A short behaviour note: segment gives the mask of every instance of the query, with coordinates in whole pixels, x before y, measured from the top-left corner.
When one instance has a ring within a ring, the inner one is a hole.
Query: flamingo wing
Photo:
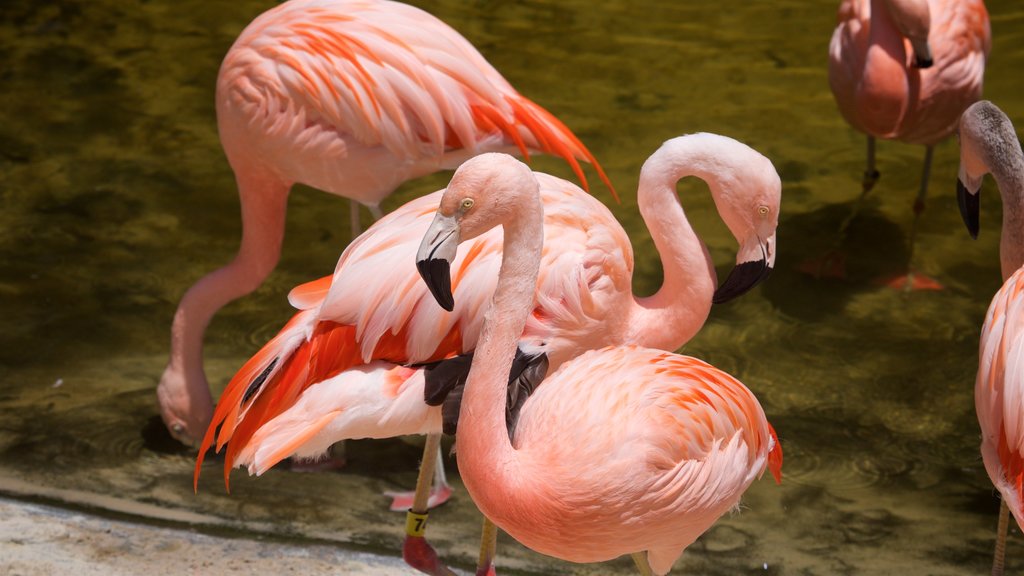
[[[452,287],[456,304],[451,314],[438,306],[419,277],[413,257],[439,204],[440,191],[411,201],[381,219],[345,249],[332,276],[298,286],[288,297],[301,311],[266,345],[238,371],[223,392],[201,448],[201,454],[216,441],[218,451],[226,445],[225,477],[258,429],[292,407],[311,385],[331,378],[355,366],[379,360],[401,364],[430,362],[473,351],[483,324],[483,314],[496,285],[501,258],[502,234],[498,228],[463,244],[452,266]],[[614,316],[609,308],[616,295],[629,294],[633,259],[628,237],[604,205],[568,181],[538,173],[545,216],[545,250],[542,258],[534,311],[523,336],[523,351],[536,356],[554,350],[556,359],[577,353],[569,350],[586,346],[584,340]],[[197,459],[197,475],[203,457]]]
[[[976,410],[982,434],[981,450],[986,468],[993,483],[1002,494],[1019,523],[1023,516],[1024,492],[1021,487],[1024,482],[1024,268],[1012,274],[992,300],[982,330],[979,354],[979,368],[975,388]]]
[[[656,573],[665,573],[680,553],[722,514],[734,506],[750,483],[768,467],[780,474],[781,448],[754,395],[734,378],[697,359],[646,348],[621,346],[590,351],[564,364],[541,385],[522,408],[514,441],[520,459],[546,472],[525,474],[522,481],[534,484],[529,505],[544,522],[559,524],[539,537],[506,527],[514,537],[533,549],[547,553],[573,549],[576,561],[598,561],[645,549]],[[626,518],[647,528],[627,536],[614,528]],[[579,532],[590,535],[592,540],[582,545],[577,539]],[[571,470],[562,463],[572,462]]]
[[[218,88],[218,103],[225,112],[234,112],[261,135],[261,154],[288,163],[278,153],[297,144],[321,158],[319,169],[304,155],[295,155],[298,165],[283,171],[302,175],[305,183],[331,190],[330,182],[339,181],[336,167],[344,160],[346,188],[337,192],[368,203],[376,203],[404,180],[442,168],[453,168],[467,158],[488,150],[538,151],[565,158],[586,188],[586,181],[577,159],[591,163],[611,190],[605,174],[586,147],[553,115],[518,93],[465,38],[443,22],[418,8],[395,2],[368,2],[349,0],[308,0],[287,2],[258,16],[241,34],[224,62]]]

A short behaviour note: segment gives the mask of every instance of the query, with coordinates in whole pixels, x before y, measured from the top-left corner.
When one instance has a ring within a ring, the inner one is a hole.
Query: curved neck
[[[1000,242],[1000,254],[1002,275],[1005,280],[1024,264],[1024,154],[1016,142],[1012,142],[1007,148],[1008,152],[1003,162],[994,162],[990,169],[991,173],[997,184],[1002,198],[1003,220]]]
[[[494,520],[493,512],[515,492],[522,466],[511,444],[505,422],[505,412],[507,381],[517,345],[532,307],[543,245],[543,212],[538,193],[516,207],[521,210],[514,219],[504,224],[504,245],[498,283],[486,314],[465,389],[457,435],[457,459],[461,475],[467,489],[484,514]]]
[[[667,143],[645,163],[641,172],[638,194],[639,208],[660,256],[664,277],[663,284],[654,295],[647,297],[634,297],[627,338],[630,343],[666,350],[675,350],[692,338],[703,325],[709,315],[717,279],[710,254],[688,221],[677,197],[676,183],[684,177],[695,176],[707,182],[714,196],[719,185],[717,163],[705,147],[688,139]]]
[[[906,111],[909,89],[906,67],[907,56],[903,37],[894,21],[884,0],[872,0],[870,7],[871,14],[868,45],[861,77],[857,85],[858,107],[860,111],[860,121],[870,135],[883,137],[896,133]]]

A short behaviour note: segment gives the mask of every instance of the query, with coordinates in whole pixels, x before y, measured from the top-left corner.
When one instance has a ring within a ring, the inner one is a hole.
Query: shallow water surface
[[[767,283],[738,301],[715,309],[707,326],[684,350],[736,375],[757,393],[786,450],[783,485],[763,479],[750,488],[739,513],[725,517],[686,552],[676,571],[694,574],[977,574],[988,570],[998,502],[982,465],[973,401],[978,335],[990,297],[999,286],[998,238],[1002,209],[991,178],[984,185],[981,238],[971,242],[960,220],[954,196],[958,151],[952,140],[936,148],[930,196],[913,257],[916,268],[945,284],[945,291],[905,294],[879,287],[873,279],[898,271],[908,257],[907,240],[923,153],[919,146],[879,143],[880,181],[842,238],[836,232],[859,195],[864,139],[843,123],[827,87],[827,48],[837,9],[834,0],[759,2],[445,2],[415,2],[460,30],[521,91],[562,118],[600,158],[624,200],[611,208],[631,232],[636,252],[638,290],[649,294],[661,281],[658,261],[632,195],[641,163],[664,139],[695,131],[721,132],[750,144],[774,161],[785,185],[776,270]],[[403,440],[350,442],[347,468],[337,473],[301,474],[275,470],[256,480],[236,471],[229,496],[213,465],[192,494],[193,453],[170,440],[158,420],[153,389],[166,361],[170,320],[179,298],[196,279],[232,258],[240,232],[234,182],[217,140],[212,94],[220,60],[242,27],[273,1],[8,2],[0,13],[0,425],[0,493],[79,504],[218,530],[264,533],[398,552],[403,517],[387,512],[380,491],[413,485],[419,448]],[[329,273],[348,239],[347,202],[301,186],[292,194],[282,263],[260,290],[220,311],[206,335],[206,371],[218,393],[236,369],[291,315],[284,295],[293,285]],[[1012,0],[989,1],[994,41],[984,93],[1024,127],[1024,7]],[[472,566],[479,517],[459,484],[456,499],[432,515],[432,538],[444,556],[462,567]],[[735,247],[702,184],[683,182],[679,194],[689,217],[704,236],[722,274],[734,259]],[[504,538],[499,566],[507,573],[630,574],[629,560],[581,567],[543,558]],[[814,279],[795,270],[800,262],[837,245],[846,253],[848,279]],[[408,183],[384,205],[385,210],[444,185],[447,174]],[[1008,547],[1008,571],[1024,569],[1024,540],[1015,528]],[[572,179],[570,171],[556,160],[536,158],[535,167]]]

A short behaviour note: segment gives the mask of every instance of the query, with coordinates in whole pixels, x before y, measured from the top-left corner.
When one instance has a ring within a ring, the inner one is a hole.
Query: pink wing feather
[[[305,390],[352,367],[378,360],[399,363],[422,363],[474,350],[483,321],[483,311],[495,289],[501,257],[502,233],[498,228],[462,245],[452,267],[455,308],[450,314],[437,305],[416,271],[413,257],[438,205],[441,191],[413,200],[380,220],[345,249],[332,276],[298,286],[288,297],[301,310],[282,331],[241,368],[223,392],[201,448],[196,467],[197,479],[206,449],[215,443],[218,450],[227,445],[225,476],[259,428],[293,406]],[[544,350],[557,362],[590,347],[587,338],[600,331],[601,322],[613,321],[616,298],[632,298],[628,289],[634,259],[627,235],[604,205],[574,185],[558,178],[538,173],[545,210],[545,245],[557,247],[543,252],[535,310],[524,332],[522,346],[528,350]]]
[[[975,389],[976,410],[982,433],[981,450],[986,469],[994,485],[1000,491],[1019,524],[1024,520],[1024,438],[1024,268],[1011,275],[994,297],[988,311],[981,335],[979,368]]]

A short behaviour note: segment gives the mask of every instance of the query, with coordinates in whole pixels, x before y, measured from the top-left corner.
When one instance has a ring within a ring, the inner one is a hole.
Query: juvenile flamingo
[[[223,305],[256,289],[278,263],[284,231],[287,200],[292,184],[301,183],[353,200],[353,223],[358,222],[357,202],[366,205],[379,218],[378,204],[404,181],[454,166],[483,151],[539,151],[563,157],[587,186],[577,159],[592,163],[603,181],[612,187],[591,154],[565,126],[544,109],[517,93],[465,38],[439,20],[415,7],[381,0],[291,0],[260,15],[241,34],[224,59],[217,79],[216,102],[219,136],[237,181],[242,211],[243,233],[239,252],[232,262],[202,278],[184,294],[172,323],[170,359],[156,390],[162,418],[172,436],[184,443],[195,444],[209,423],[214,405],[202,365],[202,337],[211,318]]]
[[[532,550],[573,562],[600,562],[631,553],[642,573],[666,574],[683,551],[725,512],[736,507],[747,487],[769,466],[777,481],[781,481],[782,450],[755,396],[735,378],[695,358],[634,346],[609,346],[566,361],[524,402],[511,440],[505,424],[505,381],[532,310],[540,257],[544,250],[543,211],[536,180],[526,166],[507,155],[487,154],[466,162],[454,175],[417,253],[417,266],[441,306],[452,302],[447,280],[448,264],[455,261],[457,245],[499,225],[504,229],[504,248],[499,276],[468,376],[456,438],[459,471],[473,500],[487,518]],[[750,154],[744,145],[729,140],[714,152]],[[749,223],[766,234],[774,227],[767,213]],[[711,171],[722,169],[713,153],[702,156]],[[477,574],[494,574],[485,553]]]
[[[216,441],[218,451],[226,445],[225,479],[233,466],[245,466],[258,475],[286,456],[312,457],[340,439],[441,433],[441,410],[424,405],[426,370],[407,365],[439,360],[476,349],[486,303],[496,284],[501,254],[501,232],[495,229],[474,239],[456,262],[453,290],[458,299],[452,314],[443,314],[431,300],[408,260],[430,223],[443,191],[410,202],[377,222],[343,252],[334,275],[295,289],[289,298],[301,311],[228,383],[204,440],[196,468],[197,478],[206,449]],[[730,139],[705,133],[670,139],[645,162],[640,178],[638,204],[663,262],[664,284],[652,297],[635,297],[631,289],[633,254],[627,234],[602,204],[569,182],[539,173],[547,246],[540,258],[541,271],[532,315],[522,334],[521,349],[528,357],[543,358],[552,369],[585,351],[607,345],[637,344],[673,351],[694,336],[708,316],[712,302],[724,302],[748,290],[766,277],[774,265],[781,184],[770,160]],[[676,192],[677,181],[692,174],[706,181],[722,218],[740,245],[734,270],[719,288],[710,254],[683,214]],[[427,548],[418,529],[406,542],[407,557],[417,555],[408,548]],[[420,478],[429,478],[431,451],[429,442]],[[444,573],[429,560],[416,563],[430,573]],[[412,512],[424,514],[426,501],[419,501]]]
[[[830,43],[829,82],[839,110],[850,125],[867,136],[867,161],[862,190],[854,211],[842,225],[841,236],[880,175],[875,166],[875,138],[893,139],[926,147],[920,187],[913,206],[914,217],[909,237],[908,264],[912,258],[919,217],[924,209],[934,145],[953,133],[963,110],[981,97],[984,69],[991,42],[989,18],[982,0],[844,0],[839,7],[838,22]],[[940,288],[934,281],[909,272],[907,276],[893,281],[891,286],[913,288]],[[831,267],[834,274],[842,275],[841,257],[832,254],[832,267],[823,262],[821,272]]]
[[[1008,509],[1024,530],[1024,374],[1024,226],[1024,154],[1011,122],[999,108],[987,101],[981,101],[969,107],[962,117],[959,130],[961,155],[958,195],[964,220],[972,236],[976,237],[979,230],[978,196],[984,175],[989,172],[994,176],[1003,200],[1003,222],[1000,243],[1001,270],[1005,282],[990,304],[982,330],[979,354],[980,359],[975,390],[976,410],[982,434],[981,452],[987,473],[1002,497],[996,548],[992,574],[1002,574]]]

